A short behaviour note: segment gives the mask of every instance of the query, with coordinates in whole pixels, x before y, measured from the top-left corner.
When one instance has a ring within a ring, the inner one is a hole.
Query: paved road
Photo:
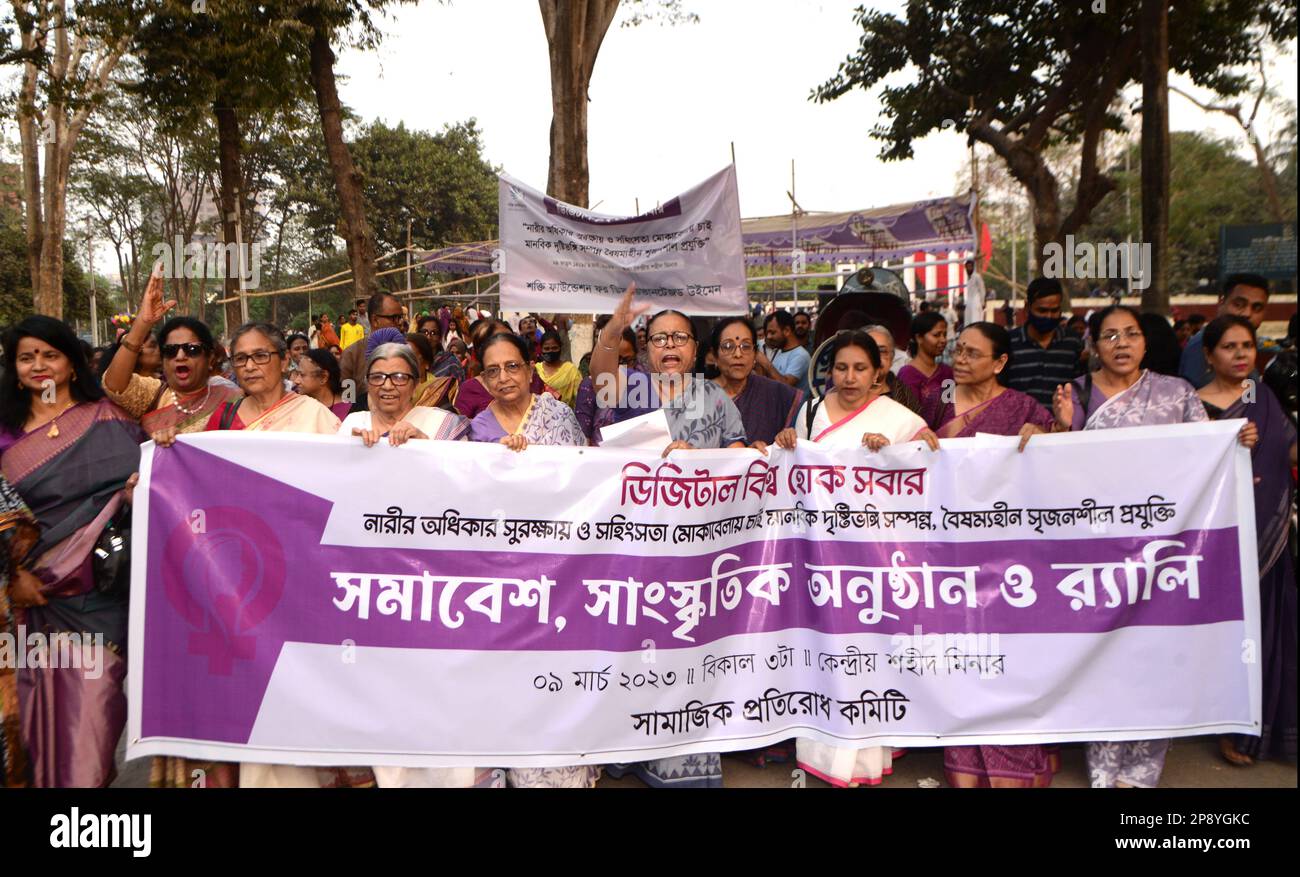
[[[1232,787],[1297,788],[1297,768],[1295,764],[1263,762],[1249,768],[1238,768],[1225,763],[1218,754],[1216,739],[1209,736],[1178,739],[1170,750],[1162,780],[1163,788],[1228,788]],[[813,776],[795,777],[795,765],[771,765],[760,769],[734,757],[724,757],[724,782],[727,787],[746,788],[770,788],[791,787],[801,779],[807,788],[827,788],[828,784]],[[894,762],[894,773],[877,788],[932,786],[933,781],[945,786],[941,749],[915,749]],[[1053,787],[1080,788],[1088,786],[1082,745],[1066,745],[1062,751],[1062,769],[1054,778]],[[148,759],[124,763],[125,737],[118,749],[119,775],[114,787],[145,787],[148,783]],[[617,779],[605,776],[598,783],[599,788],[645,788],[644,784],[632,777]]]

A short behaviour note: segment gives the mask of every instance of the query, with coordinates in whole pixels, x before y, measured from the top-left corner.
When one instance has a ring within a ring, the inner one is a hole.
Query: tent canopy
[[[871,261],[902,258],[917,252],[938,253],[974,249],[975,237],[971,214],[972,196],[969,194],[845,212],[806,213],[795,217],[782,215],[741,220],[747,263],[752,264],[789,263],[792,245],[792,224],[797,230],[797,246],[807,253],[810,261],[832,259]]]

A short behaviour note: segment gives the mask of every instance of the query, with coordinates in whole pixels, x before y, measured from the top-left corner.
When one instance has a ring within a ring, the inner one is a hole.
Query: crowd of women
[[[600,443],[600,428],[662,408],[672,437],[664,452],[710,448],[792,448],[799,439],[867,452],[918,439],[940,454],[943,440],[987,433],[1019,436],[1022,451],[1036,434],[1238,418],[1249,421],[1239,434],[1254,463],[1263,616],[1264,722],[1261,736],[1223,741],[1225,758],[1294,757],[1296,725],[1296,606],[1288,533],[1297,436],[1291,420],[1265,386],[1243,382],[1255,364],[1255,327],[1240,317],[1219,317],[1204,330],[1204,351],[1215,379],[1198,392],[1184,381],[1141,368],[1146,338],[1137,312],[1115,305],[1092,315],[1089,331],[1098,368],[1057,390],[1050,410],[1002,383],[1011,353],[1007,329],[985,321],[962,327],[950,348],[948,322],[934,312],[920,315],[912,328],[909,364],[892,375],[895,339],[887,329],[866,324],[834,335],[825,392],[809,399],[795,386],[754,373],[760,338],[745,316],[716,320],[705,343],[691,319],[673,310],[649,314],[630,289],[611,316],[600,320],[586,372],[562,358],[562,335],[483,318],[457,332],[464,353],[442,347],[447,328],[436,318],[421,318],[414,326],[378,325],[397,300],[381,294],[371,301],[372,330],[363,340],[359,391],[351,395],[339,356],[261,322],[240,326],[229,337],[229,376],[217,373],[217,345],[208,326],[189,316],[169,316],[160,278],[152,280],[134,324],[97,380],[79,341],[65,324],[46,316],[30,316],[5,334],[0,394],[0,522],[5,551],[0,568],[0,624],[48,633],[103,634],[106,672],[96,678],[65,668],[0,666],[0,745],[4,785],[101,786],[110,783],[125,715],[124,676],[129,578],[123,560],[141,443],[150,437],[165,448],[179,435],[214,429],[348,435],[366,446],[432,440],[496,442],[522,453],[532,444],[574,446]],[[264,786],[468,786],[490,784],[494,772],[484,769],[306,768],[286,765],[224,764],[165,757],[152,764],[153,785]],[[1059,755],[1051,745],[949,747],[944,753],[948,779],[955,786],[1047,786]],[[605,772],[632,773],[654,786],[714,786],[722,784],[722,758],[708,753],[634,764],[510,770],[512,786],[587,787]],[[799,741],[748,755],[755,760],[787,758],[837,786],[880,783],[898,752]],[[1095,786],[1155,786],[1170,740],[1087,744],[1087,768]],[[696,372],[708,359],[712,377]],[[646,316],[641,338],[632,326]]]

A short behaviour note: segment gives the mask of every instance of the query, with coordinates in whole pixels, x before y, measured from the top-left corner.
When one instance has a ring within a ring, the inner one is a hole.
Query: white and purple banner
[[[1021,454],[1014,438],[987,436],[945,442],[937,453],[918,444],[834,453],[805,442],[795,451],[679,451],[667,457],[613,449],[532,447],[518,454],[497,445],[417,441],[368,449],[352,438],[214,432],[183,437],[169,450],[147,445],[136,496],[129,665],[130,757],[166,754],[249,762],[354,765],[511,767],[601,763],[750,748],[802,735],[835,744],[908,746],[1135,739],[1229,732],[1258,733],[1260,719],[1259,614],[1250,462],[1232,421],[1035,437]]]
[[[501,251],[498,255],[501,309],[507,311],[611,313],[630,282],[635,282],[639,298],[692,315],[745,314],[749,309],[735,168],[730,165],[694,187],[639,216],[624,217],[599,214],[558,201],[503,173],[499,178],[499,219]]]

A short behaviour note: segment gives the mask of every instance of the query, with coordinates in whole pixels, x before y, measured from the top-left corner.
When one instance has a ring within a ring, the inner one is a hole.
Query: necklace
[[[202,399],[194,408],[188,408],[181,404],[179,394],[176,395],[176,400],[174,403],[174,407],[183,414],[188,415],[192,415],[202,410],[210,396],[211,386],[210,383],[207,387]]]
[[[64,413],[76,404],[76,400],[70,400],[63,410],[54,416],[50,422],[50,428],[47,433],[47,437],[52,439],[57,438],[60,434],[57,423],[57,419]]]

